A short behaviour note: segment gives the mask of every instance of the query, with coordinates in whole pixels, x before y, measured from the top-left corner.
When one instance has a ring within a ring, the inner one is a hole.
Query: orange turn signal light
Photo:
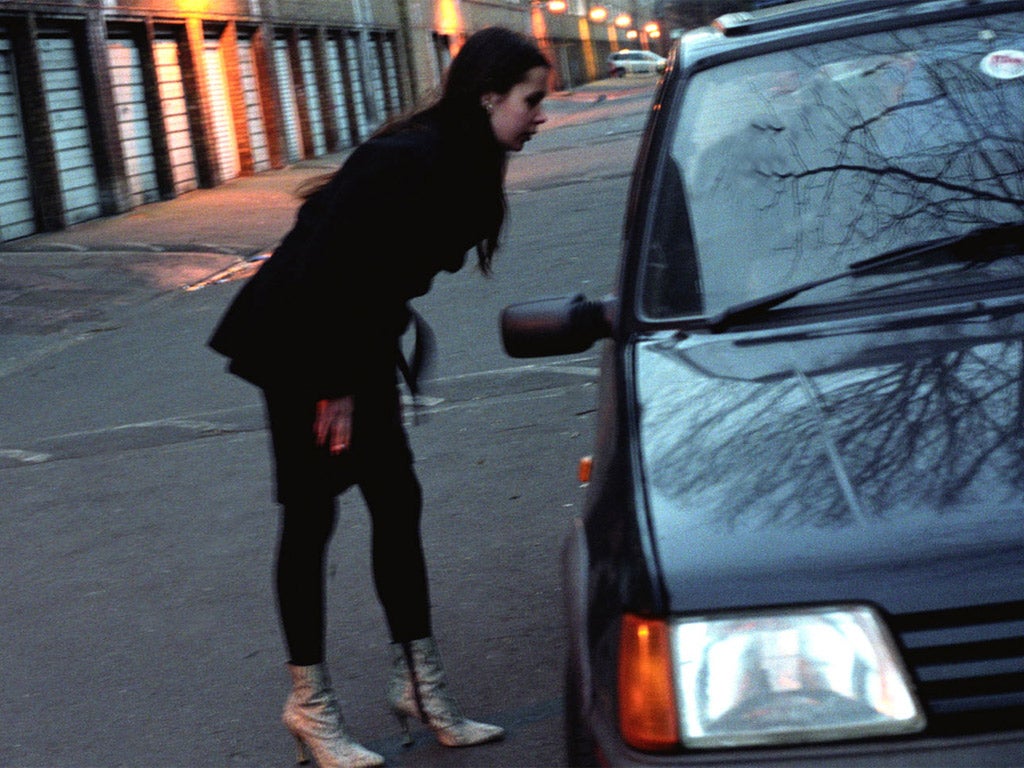
[[[661,751],[675,747],[679,741],[679,734],[673,682],[669,629],[666,621],[627,614],[623,616],[620,641],[618,683],[620,728],[625,742],[639,749]]]
[[[579,462],[578,471],[578,479],[580,483],[588,483],[591,477],[593,462],[592,456],[582,456]]]

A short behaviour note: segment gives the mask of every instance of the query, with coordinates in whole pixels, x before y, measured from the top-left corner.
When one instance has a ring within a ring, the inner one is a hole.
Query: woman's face
[[[548,67],[538,66],[527,71],[523,79],[504,94],[492,93],[485,94],[482,98],[482,103],[487,110],[494,135],[502,146],[511,151],[519,151],[547,119],[541,107],[541,103],[547,93]]]

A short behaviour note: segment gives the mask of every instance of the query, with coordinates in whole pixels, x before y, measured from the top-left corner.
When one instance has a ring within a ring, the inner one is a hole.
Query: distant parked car
[[[644,50],[632,50],[625,49],[612,53],[608,58],[608,75],[615,77],[622,77],[628,74],[661,74],[665,69],[667,59],[653,52]]]
[[[596,439],[587,497],[567,536],[562,563],[567,655],[564,708],[570,766],[807,768],[937,766],[1024,766],[1024,3],[1020,0],[814,0],[725,16],[682,37],[654,98],[628,198],[618,276],[612,295],[594,300],[572,295],[512,305],[502,313],[503,340],[515,357],[579,353],[603,339]]]

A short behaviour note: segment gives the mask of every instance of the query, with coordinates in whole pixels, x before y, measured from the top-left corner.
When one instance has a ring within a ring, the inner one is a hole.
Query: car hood
[[[815,602],[868,601],[897,613],[1020,598],[1024,539],[1024,388],[1024,318],[1012,313],[1001,318],[980,317],[896,323],[879,321],[793,332],[680,337],[676,334],[656,335],[637,342],[634,350],[642,473],[651,545],[673,612]]]

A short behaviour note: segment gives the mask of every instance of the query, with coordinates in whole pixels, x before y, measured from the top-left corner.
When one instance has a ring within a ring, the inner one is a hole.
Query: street
[[[193,241],[151,227],[145,242],[147,211],[0,249],[0,291],[22,291],[0,310],[0,558],[4,598],[0,602],[0,766],[282,766],[294,763],[293,742],[278,720],[288,684],[272,593],[272,560],[277,527],[267,438],[258,390],[224,373],[222,360],[205,348],[205,340],[241,283],[237,279],[183,291],[254,251],[271,249],[290,223],[295,200],[282,192],[271,209],[195,214]],[[328,659],[349,729],[393,766],[556,766],[564,762],[561,727],[562,609],[557,567],[561,540],[583,497],[576,475],[577,460],[592,448],[597,350],[567,359],[516,361],[504,355],[497,330],[497,315],[507,303],[579,290],[597,296],[612,289],[629,177],[655,81],[643,78],[551,99],[549,126],[509,163],[509,217],[490,279],[471,268],[437,278],[433,291],[415,303],[437,334],[439,348],[420,421],[409,430],[424,491],[424,541],[430,573],[435,631],[458,699],[469,716],[505,726],[504,742],[465,750],[445,749],[420,725],[406,750],[382,697],[390,659],[387,633],[370,578],[367,517],[357,491],[343,495],[329,562]],[[99,284],[75,285],[76,263],[102,265]],[[329,169],[314,162],[280,173],[289,183]],[[112,238],[135,238],[136,262],[111,251]],[[268,182],[256,178],[223,191],[218,200]],[[196,211],[207,190],[179,208]]]

